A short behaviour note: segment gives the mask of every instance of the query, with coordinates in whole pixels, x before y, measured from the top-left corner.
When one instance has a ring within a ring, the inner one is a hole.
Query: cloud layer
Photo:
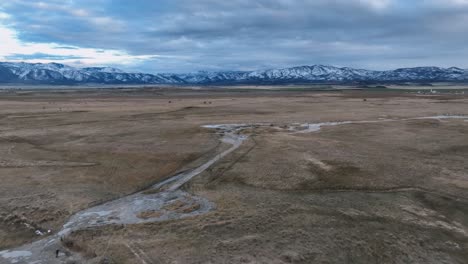
[[[398,67],[427,65],[468,67],[468,0],[436,0],[414,1],[392,0],[233,0],[227,1],[205,0],[152,1],[100,0],[52,0],[44,1],[10,0],[0,4],[0,59],[9,60],[42,61],[61,60],[70,64],[103,65],[116,65],[123,64],[123,68],[152,72],[183,72],[197,70],[243,70],[311,64],[328,64],[376,69],[386,69]]]

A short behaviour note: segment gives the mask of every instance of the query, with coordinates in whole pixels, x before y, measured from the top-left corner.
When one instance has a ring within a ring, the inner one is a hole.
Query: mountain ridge
[[[286,68],[252,71],[230,71],[208,72],[204,71],[183,74],[163,73],[150,74],[126,72],[116,68],[108,67],[95,67],[77,68],[57,63],[0,62],[0,84],[10,83],[29,84],[71,84],[177,84],[181,85],[197,84],[202,85],[207,84],[267,84],[322,83],[362,83],[417,82],[468,82],[468,70],[455,67],[444,68],[432,66],[426,67],[401,68],[393,70],[381,71],[332,66],[328,65],[306,65]]]

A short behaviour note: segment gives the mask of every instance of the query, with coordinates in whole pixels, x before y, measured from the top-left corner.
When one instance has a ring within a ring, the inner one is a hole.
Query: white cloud
[[[451,3],[457,5],[468,5],[468,0],[445,0],[446,2]]]
[[[11,59],[12,56],[21,55],[33,55],[39,53],[53,56],[74,57],[79,57],[79,59],[75,59],[73,58],[61,60],[62,63],[73,65],[87,65],[126,64],[135,64],[161,56],[155,55],[141,55],[135,56],[119,50],[105,50],[89,48],[83,48],[72,46],[64,47],[61,45],[54,43],[24,43],[19,40],[16,32],[13,30],[0,24],[0,60],[5,61],[5,60],[16,61]],[[19,60],[33,63],[38,62],[46,63],[55,61],[50,59],[33,59],[17,59]]]
[[[368,6],[373,9],[380,10],[386,9],[387,8],[392,4],[392,0],[359,0],[360,3],[364,5]]]
[[[432,4],[438,7],[468,7],[468,0],[430,0],[428,4]]]
[[[6,20],[10,18],[10,17],[11,16],[6,13],[0,11],[0,20]]]

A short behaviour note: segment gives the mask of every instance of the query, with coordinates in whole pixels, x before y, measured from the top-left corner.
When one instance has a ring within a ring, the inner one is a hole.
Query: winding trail
[[[61,239],[74,231],[88,228],[113,224],[121,225],[134,224],[180,219],[186,217],[203,214],[215,208],[213,203],[202,197],[195,196],[180,189],[183,185],[238,148],[248,138],[240,133],[243,129],[261,127],[271,127],[271,124],[223,124],[219,125],[208,125],[203,127],[217,130],[221,136],[221,141],[231,145],[230,149],[225,150],[197,168],[177,174],[166,180],[154,185],[146,190],[105,203],[79,212],[72,216],[58,233],[40,240],[9,250],[0,251],[0,263],[54,264],[58,263],[75,262],[79,263],[84,261],[80,255],[69,251],[62,246]],[[292,133],[307,133],[319,131],[324,126],[332,126],[357,123],[370,123],[424,119],[461,119],[468,120],[468,116],[443,116],[420,117],[403,119],[385,119],[366,121],[353,121],[295,124],[285,127],[273,127],[279,130]],[[148,263],[148,257],[143,255],[130,245],[125,245],[144,263]],[[57,259],[55,253],[58,248],[61,253]],[[350,191],[348,190],[329,190],[333,191]]]
[[[154,185],[146,190],[105,203],[79,212],[72,216],[58,233],[40,240],[10,250],[0,251],[0,263],[10,263],[47,264],[64,263],[68,261],[83,262],[80,256],[69,251],[63,247],[61,242],[62,238],[74,231],[92,227],[114,224],[118,225],[135,224],[168,220],[173,220],[206,213],[216,207],[213,203],[202,197],[195,196],[180,189],[180,187],[221,159],[238,148],[247,137],[239,134],[241,128],[235,125],[228,125],[224,126],[205,126],[209,128],[216,128],[222,136],[221,141],[231,145],[230,149],[225,150],[197,168],[177,174],[166,180]],[[135,254],[135,248],[128,244],[129,249]],[[57,248],[61,252],[60,257],[56,257]],[[139,252],[138,257],[144,260]]]

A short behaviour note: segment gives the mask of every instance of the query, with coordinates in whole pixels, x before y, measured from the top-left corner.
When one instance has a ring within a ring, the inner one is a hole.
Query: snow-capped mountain
[[[468,70],[456,68],[420,67],[416,68],[405,68],[387,71],[374,71],[361,69],[357,69],[345,67],[341,68],[337,67],[320,65],[304,66],[280,69],[275,69],[263,71],[256,71],[247,73],[244,77],[246,81],[273,82],[282,82],[287,83],[302,82],[306,83],[311,82],[334,82],[338,83],[349,82],[408,82],[417,81],[421,82],[426,81],[468,81]]]
[[[185,82],[188,83],[200,84],[221,83],[240,82],[248,80],[248,76],[249,72],[236,71],[222,72],[214,72],[198,71],[200,72],[186,74],[182,74],[176,75],[180,78]]]
[[[129,73],[115,68],[101,67],[76,68],[56,63],[43,64],[39,63],[22,63],[0,62],[0,83],[60,84],[85,84],[89,83],[106,84],[264,84],[287,83],[335,83],[386,82],[468,82],[468,70],[453,67],[449,68],[429,67],[404,68],[386,71],[376,71],[341,67],[318,65],[256,71],[199,72],[186,74],[159,74]]]
[[[76,68],[56,63],[43,64],[41,63],[22,63],[0,62],[0,83],[17,83],[40,84],[84,84],[88,83],[105,84],[140,84],[179,83],[182,81],[167,75],[156,74],[132,73],[128,73],[118,69],[107,67]],[[5,73],[8,78],[2,78]],[[7,75],[11,73],[14,76]]]

